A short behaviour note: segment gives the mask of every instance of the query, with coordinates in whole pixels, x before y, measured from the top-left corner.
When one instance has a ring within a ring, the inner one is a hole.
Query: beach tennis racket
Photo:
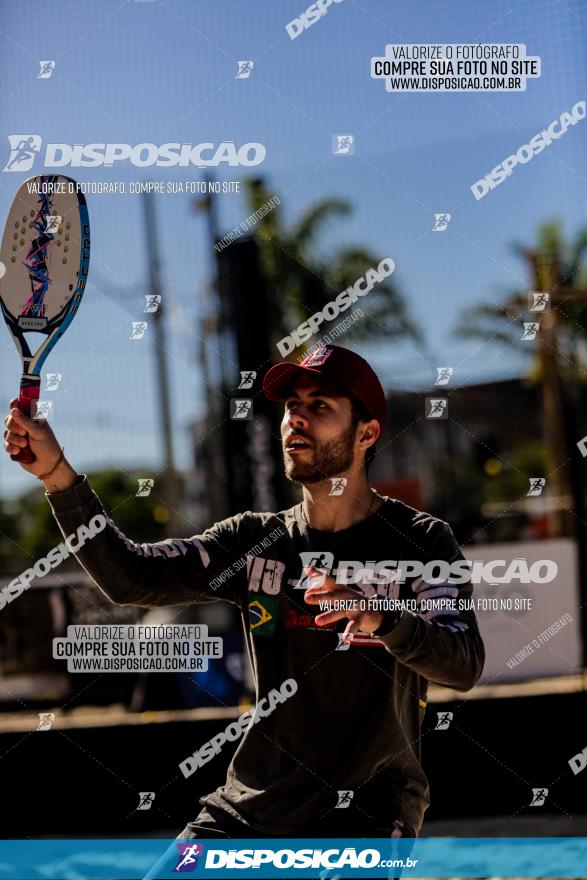
[[[90,227],[86,199],[77,190],[75,181],[62,175],[41,175],[25,181],[16,194],[6,222],[0,253],[0,305],[4,318],[21,357],[22,369],[18,406],[23,413],[34,418],[40,389],[41,369],[49,353],[72,321],[78,309],[87,281],[90,251]],[[16,461],[32,463],[35,457],[28,445],[10,457]],[[26,333],[42,334],[46,337],[34,353],[25,337]]]

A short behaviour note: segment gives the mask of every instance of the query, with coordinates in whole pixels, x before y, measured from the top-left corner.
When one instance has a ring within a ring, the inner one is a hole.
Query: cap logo
[[[300,366],[316,367],[322,365],[333,353],[333,349],[326,346],[321,346],[306,357],[300,364]]]

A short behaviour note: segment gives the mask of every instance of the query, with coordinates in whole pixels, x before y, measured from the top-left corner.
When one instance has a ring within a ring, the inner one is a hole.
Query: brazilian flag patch
[[[257,636],[270,636],[274,635],[275,628],[277,617],[279,597],[273,597],[263,596],[259,598],[249,599],[249,619],[250,629],[253,635]]]

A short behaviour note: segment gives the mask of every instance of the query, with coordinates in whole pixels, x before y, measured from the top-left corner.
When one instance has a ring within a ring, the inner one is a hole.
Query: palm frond
[[[339,199],[333,198],[324,200],[313,206],[305,212],[290,232],[290,236],[296,243],[299,251],[305,251],[308,245],[316,238],[325,222],[333,217],[347,216],[351,210],[350,204],[346,201]]]

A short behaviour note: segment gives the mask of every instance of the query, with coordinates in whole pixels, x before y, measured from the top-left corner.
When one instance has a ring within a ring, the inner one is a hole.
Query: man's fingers
[[[9,427],[14,424],[13,430],[22,429],[24,434],[29,434],[33,440],[39,440],[44,437],[46,430],[44,426],[45,422],[36,422],[17,408],[13,408],[10,412],[10,425],[6,424]]]
[[[320,626],[324,626],[346,618],[350,621],[345,633],[352,633],[360,628],[360,622],[366,614],[366,608],[361,606],[361,600],[366,599],[363,595],[352,590],[342,588],[337,584],[338,588],[333,596],[333,590],[324,588],[320,589],[316,588],[305,591],[304,600],[310,604],[320,604],[325,610],[315,616],[315,623]],[[343,599],[345,607],[333,608],[333,603],[340,603]],[[348,629],[352,622],[354,628]]]
[[[15,434],[23,435],[26,434],[25,428],[18,423],[11,415],[10,415],[5,418],[5,422],[6,430]]]
[[[27,445],[27,441],[25,436],[22,436],[14,432],[10,432],[6,430],[4,433],[4,438],[7,443],[13,446],[23,447]]]
[[[316,582],[316,586],[323,587],[330,590],[333,590],[337,588],[336,581],[331,575],[327,575],[325,571],[311,566],[306,566],[305,569],[307,578],[313,582]]]
[[[4,449],[5,449],[7,453],[12,454],[10,455],[16,454],[20,451],[20,447],[16,446],[17,445],[10,444],[6,441],[4,441]]]
[[[316,604],[323,601],[328,602],[335,601],[331,590],[328,590],[316,588],[309,588],[304,595],[305,601],[309,603]],[[336,598],[337,601],[344,597],[340,593]]]
[[[315,618],[315,622],[319,625],[323,625],[335,622],[347,618],[357,623],[357,628],[359,628],[361,619],[365,616],[365,612],[340,609],[342,610],[337,610],[327,611],[317,615]]]
[[[317,625],[321,626],[336,622],[347,617],[348,612],[343,610],[338,611],[330,611],[319,614],[314,618]]]
[[[350,620],[345,629],[344,633],[342,634],[341,641],[347,641],[351,637],[353,633],[357,632],[360,628],[360,622],[359,618],[354,620]]]
[[[10,411],[10,419],[15,423],[27,429],[30,426],[34,426],[34,423],[32,419],[24,414],[18,407],[13,407]]]

